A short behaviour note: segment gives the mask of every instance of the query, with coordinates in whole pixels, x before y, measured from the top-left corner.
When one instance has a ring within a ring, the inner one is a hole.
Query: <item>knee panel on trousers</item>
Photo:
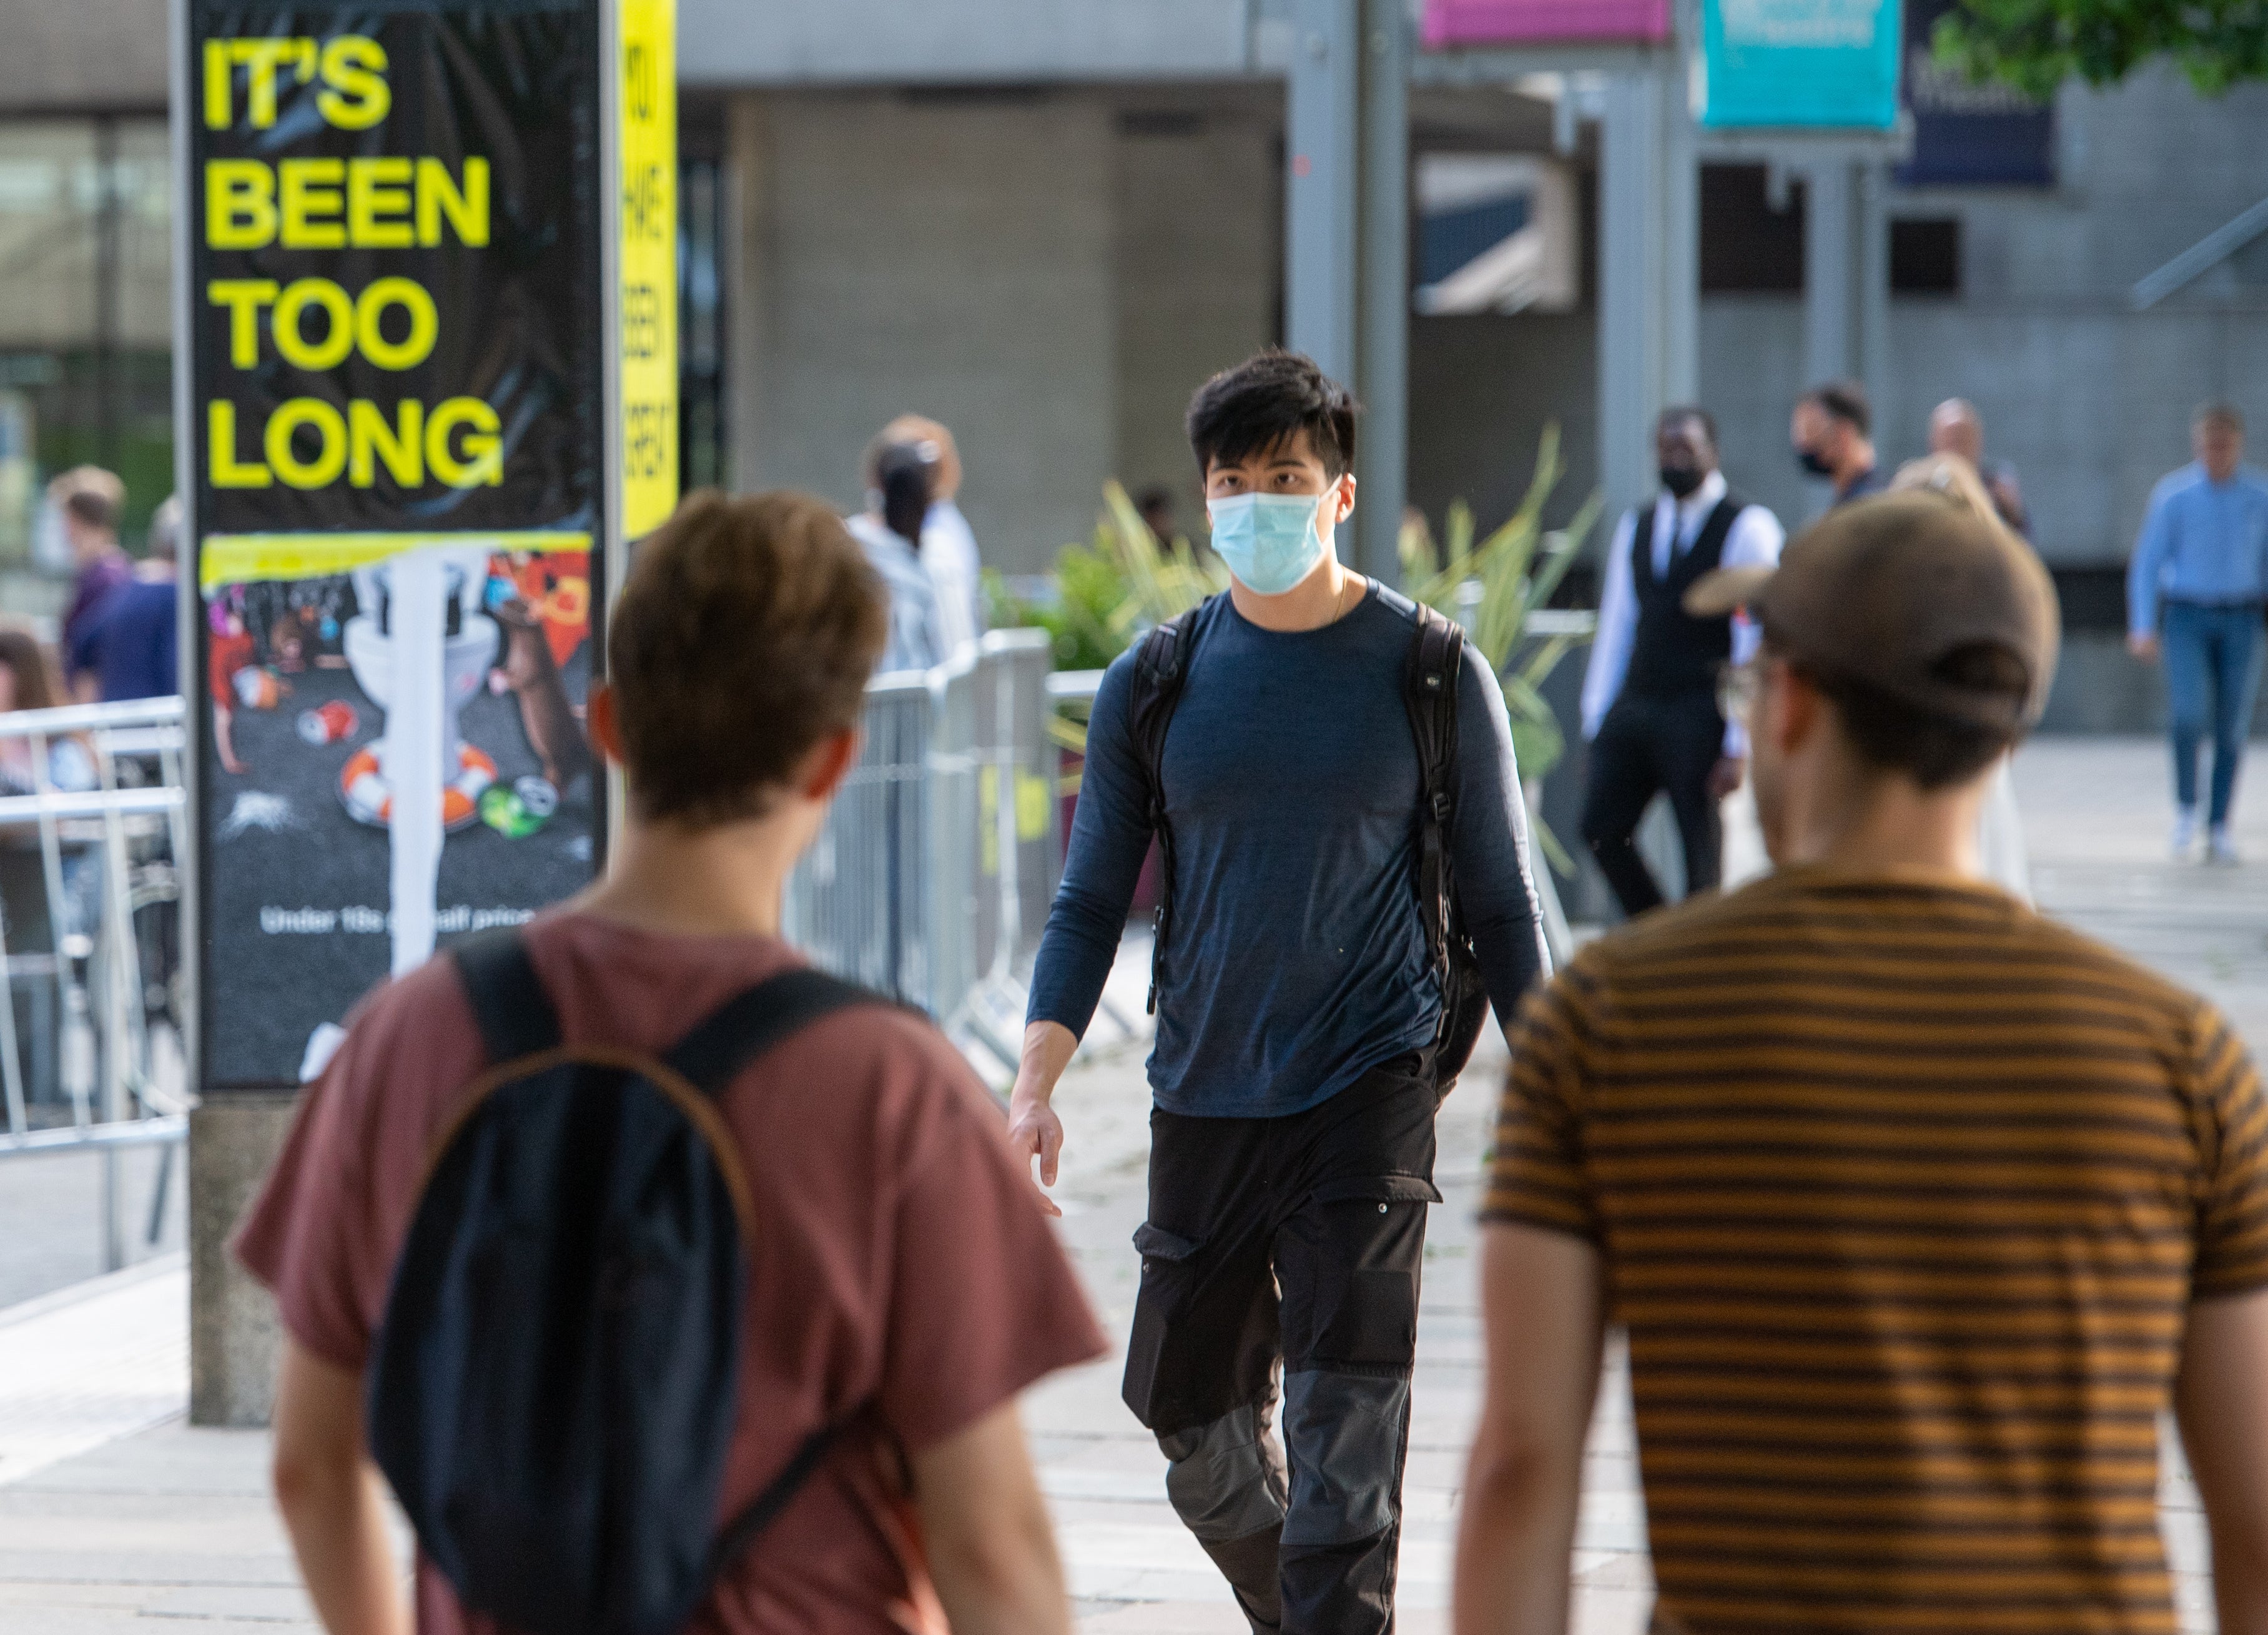
[[[1372,1537],[1396,1523],[1410,1399],[1408,1378],[1311,1371],[1288,1374],[1285,1381],[1284,1435],[1291,1455],[1292,1490],[1283,1542],[1286,1549],[1327,1547]]]
[[[1241,1408],[1205,1425],[1159,1435],[1159,1445],[1170,1462],[1167,1480],[1167,1495],[1177,1514],[1198,1540],[1210,1543],[1242,1539],[1277,1526],[1285,1518],[1288,1484],[1279,1457],[1268,1440],[1264,1403]]]

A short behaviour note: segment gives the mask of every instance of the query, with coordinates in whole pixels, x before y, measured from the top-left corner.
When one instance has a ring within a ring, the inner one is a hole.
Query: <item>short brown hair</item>
[[[2192,428],[2214,427],[2242,435],[2246,429],[2242,413],[2234,403],[2220,399],[2201,403],[2192,414]]]
[[[113,472],[91,465],[83,465],[66,471],[50,482],[48,497],[85,526],[115,533],[126,497],[122,480]]]
[[[736,497],[705,490],[689,496],[668,521],[640,547],[611,620],[607,646],[631,801],[641,818],[710,827],[763,814],[801,759],[823,738],[858,724],[865,689],[887,638],[887,600],[880,583],[836,512],[814,496],[785,491]]]

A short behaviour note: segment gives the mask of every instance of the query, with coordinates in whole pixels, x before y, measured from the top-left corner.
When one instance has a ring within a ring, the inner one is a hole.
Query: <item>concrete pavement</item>
[[[185,1428],[182,1274],[172,1258],[0,1315],[0,1635],[121,1635],[172,1619],[228,1635],[313,1628],[264,1490],[265,1436]],[[2215,997],[2257,1042],[2268,1033],[2268,802],[2239,829],[2254,865],[2228,871],[2172,865],[2161,851],[2167,808],[2161,752],[2154,741],[2050,740],[2019,757],[2018,783],[2043,904]],[[1141,1635],[1241,1631],[1224,1588],[1164,1503],[1160,1456],[1118,1402],[1116,1358],[1042,1384],[1026,1408],[1086,1631]],[[1443,1113],[1437,1205],[1427,1254],[1402,1575],[1404,1629],[1422,1635],[1445,1627],[1454,1510],[1481,1377],[1472,1229],[1494,1069],[1479,1063]],[[1064,1084],[1065,1237],[1109,1332],[1125,1333],[1139,1265],[1128,1241],[1143,1215],[1147,1104],[1136,1045],[1098,1048]],[[1636,1635],[1645,1628],[1649,1591],[1626,1396],[1618,1374],[1607,1381],[1592,1447],[1576,1561],[1581,1635]],[[2165,1480],[2169,1536],[2179,1568],[2187,1629],[2210,1630],[2201,1521],[2176,1455]],[[1138,1014],[1139,974],[1124,972]]]

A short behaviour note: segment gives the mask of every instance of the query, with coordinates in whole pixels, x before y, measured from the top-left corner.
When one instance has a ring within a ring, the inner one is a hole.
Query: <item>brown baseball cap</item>
[[[1872,497],[1837,507],[1788,543],[1777,569],[1725,569],[1703,577],[1687,593],[1683,606],[1696,616],[1720,616],[1745,605],[1758,618],[1774,648],[1819,673],[1863,682],[1918,709],[1984,727],[2021,731],[2036,723],[2045,707],[2059,648],[2059,613],[2052,581],[2036,556],[2018,536],[1931,491],[1916,490]],[[1970,685],[1948,672],[1947,660],[1965,649],[1985,645],[2004,648],[2021,663],[2028,681],[2021,694]]]

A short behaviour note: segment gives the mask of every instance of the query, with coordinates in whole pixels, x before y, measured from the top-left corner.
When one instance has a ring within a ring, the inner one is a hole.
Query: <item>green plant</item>
[[[1998,80],[2039,101],[2051,100],[2060,84],[2073,77],[2098,88],[2117,83],[2146,61],[2161,55],[2172,58],[2200,92],[2215,96],[2242,81],[2268,77],[2268,18],[2257,0],[1965,0],[1936,24],[1932,38],[1936,61],[1976,81]]]
[[[1514,514],[1476,544],[1473,511],[1462,498],[1452,504],[1445,521],[1446,563],[1419,519],[1405,524],[1399,544],[1405,593],[1456,619],[1469,610],[1471,645],[1488,663],[1503,692],[1521,777],[1539,782],[1563,759],[1565,733],[1541,689],[1571,648],[1590,638],[1595,622],[1568,621],[1564,627],[1539,636],[1532,627],[1570,569],[1601,512],[1602,497],[1592,495],[1565,529],[1545,531],[1542,511],[1565,471],[1556,422],[1544,428],[1530,485]],[[1548,858],[1563,874],[1573,873],[1573,861],[1547,827],[1539,822],[1535,831]],[[1476,600],[1465,590],[1468,585],[1478,586]]]

